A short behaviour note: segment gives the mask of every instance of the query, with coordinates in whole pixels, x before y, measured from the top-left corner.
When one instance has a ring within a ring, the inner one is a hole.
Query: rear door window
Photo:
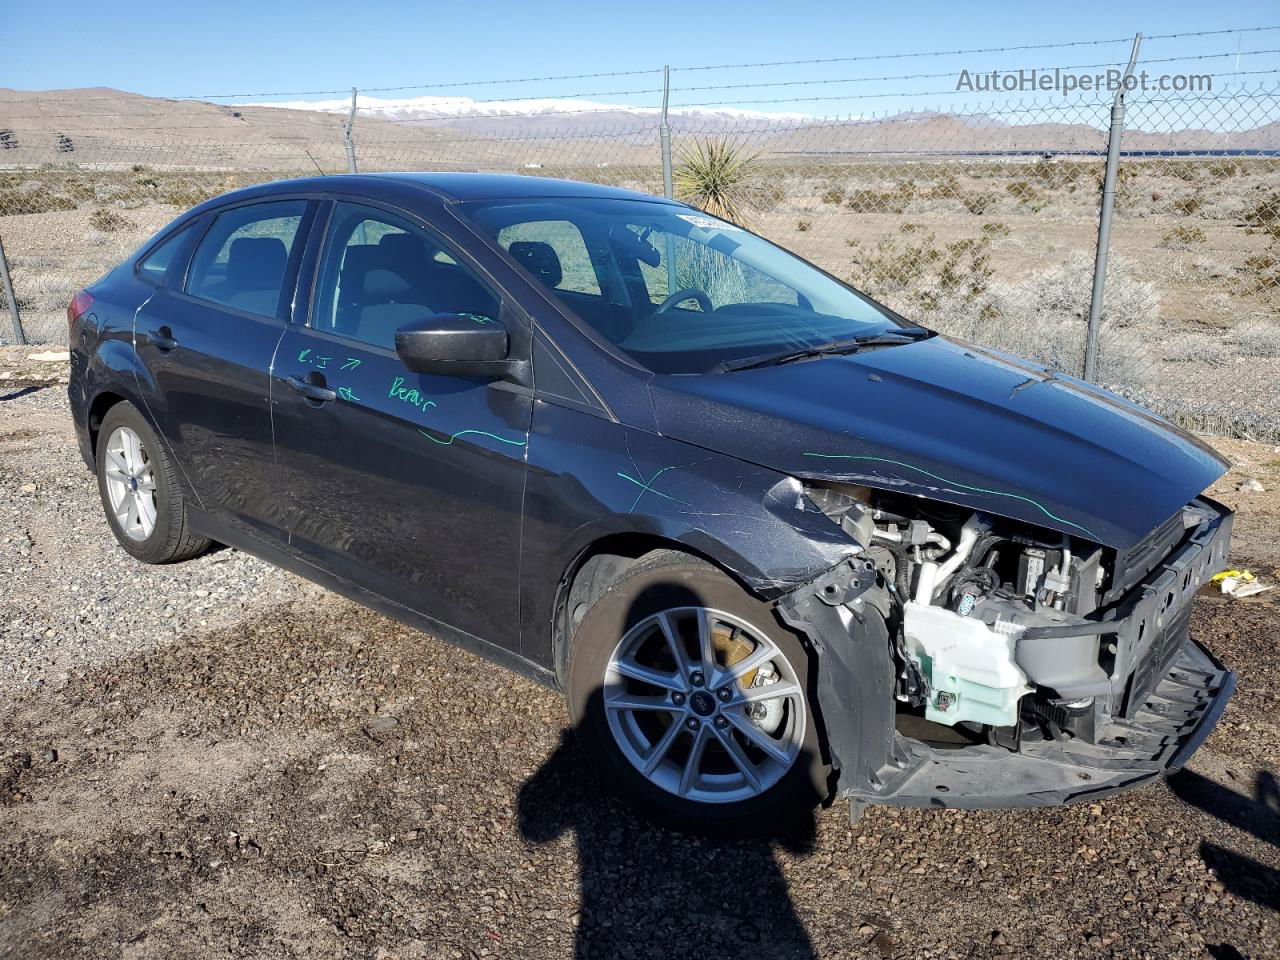
[[[279,316],[281,296],[290,256],[306,207],[304,199],[267,202],[238,207],[218,215],[195,251],[186,290],[192,296],[257,315],[271,317]]]

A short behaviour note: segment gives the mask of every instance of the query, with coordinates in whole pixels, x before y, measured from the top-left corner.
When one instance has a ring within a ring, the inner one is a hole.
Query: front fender
[[[529,441],[523,544],[522,602],[523,652],[526,657],[550,665],[554,598],[564,573],[587,548],[604,538],[631,534],[682,545],[724,567],[760,599],[773,600],[861,550],[804,496],[798,482],[778,472],[568,408],[538,404]]]

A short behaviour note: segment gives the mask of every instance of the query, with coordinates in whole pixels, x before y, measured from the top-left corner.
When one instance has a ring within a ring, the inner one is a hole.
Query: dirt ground
[[[1196,635],[1239,674],[1239,689],[1216,733],[1179,777],[1096,803],[1036,811],[974,812],[873,808],[852,828],[843,803],[817,814],[811,830],[772,844],[699,840],[652,827],[600,792],[575,758],[558,695],[228,549],[172,568],[142,568],[116,548],[100,515],[95,485],[75,452],[63,387],[0,381],[0,958],[349,957],[358,958],[589,957],[987,957],[1280,958],[1280,669],[1276,661],[1280,589],[1245,601],[1203,598],[1195,617]],[[1235,467],[1214,492],[1240,510],[1233,560],[1273,582],[1280,573],[1280,447],[1223,440]],[[1237,492],[1244,480],[1258,480],[1266,492]]]

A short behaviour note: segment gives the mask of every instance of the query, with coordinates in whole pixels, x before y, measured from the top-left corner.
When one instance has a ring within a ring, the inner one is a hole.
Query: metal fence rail
[[[325,139],[126,142],[106,133],[67,135],[73,144],[0,141],[0,236],[8,253],[14,293],[0,304],[0,320],[16,306],[28,341],[54,343],[65,336],[64,308],[75,290],[105,271],[183,209],[229,189],[288,176],[399,170],[486,170],[593,181],[654,194],[669,191],[699,205],[697,155],[712,146],[729,151],[739,167],[734,189],[745,224],[929,327],[1021,355],[1076,377],[1083,373],[1098,248],[1100,206],[1113,102],[1107,93],[1046,101],[951,105],[942,110],[825,120],[704,122],[688,115],[644,117],[606,127],[565,122],[564,130],[522,134],[460,125],[406,127],[392,136],[362,134],[360,117],[339,116]],[[1280,441],[1280,86],[1266,82],[1221,93],[1175,95],[1131,94],[1117,142],[1111,252],[1097,325],[1093,380],[1193,428]],[[0,340],[13,337],[0,322]]]

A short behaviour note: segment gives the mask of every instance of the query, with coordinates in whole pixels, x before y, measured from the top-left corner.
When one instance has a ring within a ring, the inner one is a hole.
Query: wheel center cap
[[[716,701],[712,695],[704,691],[698,691],[691,695],[689,702],[691,708],[694,713],[701,717],[707,717],[713,714],[716,709]]]
[[[139,486],[138,481],[136,477],[130,477],[129,482],[131,490],[135,492],[138,490]]]

